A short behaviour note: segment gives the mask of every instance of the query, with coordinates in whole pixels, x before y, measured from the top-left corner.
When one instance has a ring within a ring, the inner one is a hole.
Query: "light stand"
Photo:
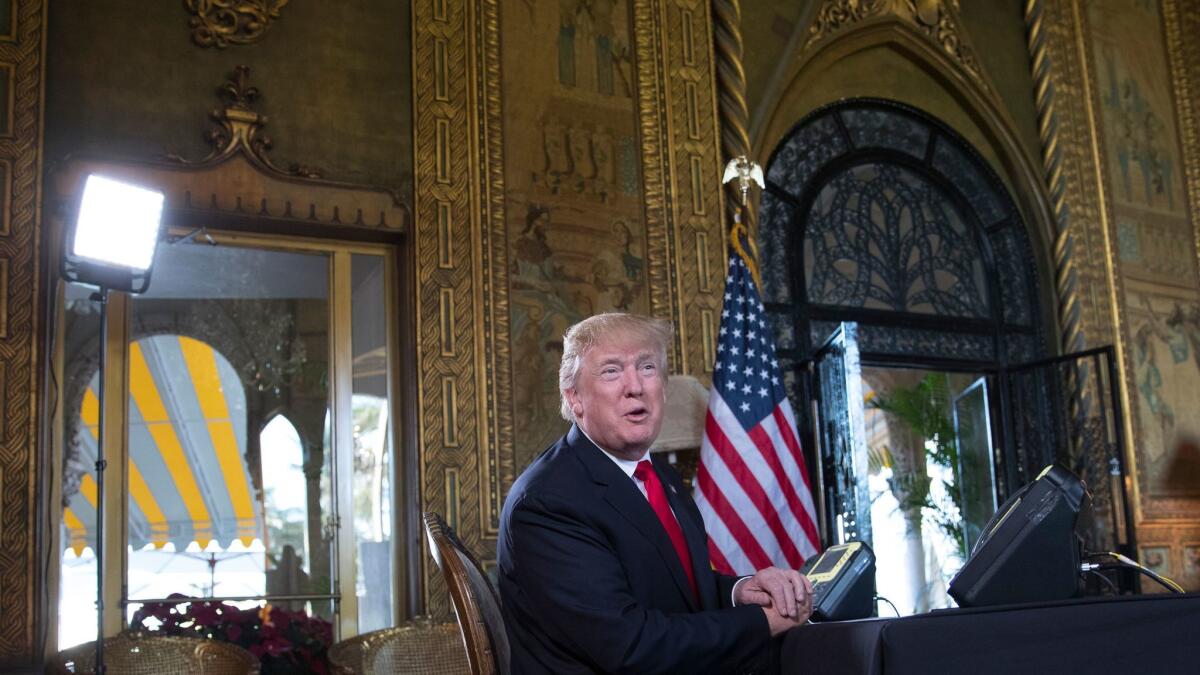
[[[99,403],[97,435],[97,449],[95,466],[97,489],[96,522],[96,544],[95,553],[97,582],[96,586],[97,634],[94,672],[98,675],[103,675],[106,671],[104,663],[104,598],[103,594],[104,582],[104,530],[106,497],[105,488],[105,479],[107,464],[104,451],[105,417],[105,379],[108,341],[107,336],[108,323],[107,312],[109,288],[99,287],[91,297],[100,303],[99,328],[100,333],[97,393]]]
[[[164,200],[162,192],[92,174],[87,176],[79,205],[71,224],[63,257],[63,276],[66,280],[96,286],[92,299],[100,303],[100,346],[97,393],[99,404],[97,448],[95,467],[98,496],[96,510],[97,630],[94,673],[105,674],[104,653],[104,565],[105,556],[104,531],[106,498],[105,491],[105,379],[108,343],[108,296],[111,289],[137,294],[148,290],[153,259],[159,236]]]

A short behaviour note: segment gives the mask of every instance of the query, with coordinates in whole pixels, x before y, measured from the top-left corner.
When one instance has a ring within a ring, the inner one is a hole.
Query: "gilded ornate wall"
[[[1194,91],[1200,81],[1200,52],[1188,37],[1200,29],[1200,12],[1193,3],[1171,0],[1130,2],[1061,0],[1053,2],[1031,2],[1030,23],[1046,33],[1044,48],[1053,95],[1045,97],[1042,108],[1057,118],[1055,143],[1062,151],[1063,179],[1081,277],[1082,321],[1089,345],[1116,343],[1121,361],[1126,407],[1132,421],[1129,431],[1141,561],[1192,589],[1200,587],[1200,414],[1200,275],[1197,264],[1200,203],[1200,139]]]
[[[92,154],[148,158],[170,153],[201,157],[214,90],[237,64],[250,64],[280,166],[317,169],[334,180],[415,188],[412,258],[420,508],[442,512],[490,565],[504,491],[525,464],[566,427],[557,416],[555,372],[562,329],[588,313],[621,307],[673,319],[678,327],[672,370],[706,376],[725,257],[710,3],[705,0],[425,0],[421,2],[289,3],[258,34],[214,36],[187,3],[63,2],[49,9],[39,0],[0,1],[0,166],[0,385],[6,406],[0,436],[0,666],[32,660],[38,628],[37,503],[37,277],[43,61],[46,68],[46,157]],[[1089,345],[1118,344],[1131,424],[1143,558],[1195,588],[1200,582],[1200,428],[1193,423],[1200,391],[1199,128],[1195,99],[1200,80],[1200,12],[1184,0],[1030,0],[1042,32],[1043,79],[1031,74],[1022,13],[1001,3],[824,2],[746,2],[742,25],[753,147],[760,160],[803,114],[843,95],[897,98],[938,116],[978,147],[1008,184],[1040,244],[1039,263],[1048,279],[1062,274],[1055,191],[1046,187],[1043,148],[1058,149],[1046,162],[1064,185],[1061,200],[1074,249],[1080,329]],[[427,554],[421,553],[428,609],[445,613],[446,601]]]
[[[520,470],[567,427],[558,414],[556,371],[565,327],[591,313],[618,308],[672,318],[679,329],[672,357],[675,372],[706,373],[724,258],[708,4],[701,0],[532,1],[524,3],[446,2],[416,4],[414,64],[417,268],[420,358],[421,478],[424,508],[441,512],[489,566],[493,563],[500,507],[507,488]],[[432,612],[446,612],[445,593],[427,561],[427,601]]]
[[[46,6],[39,0],[15,0],[0,3],[0,400],[3,404],[0,422],[0,669],[32,663],[40,636],[35,632],[43,612],[37,592],[43,571],[37,501],[40,459],[37,453],[39,396],[39,273],[37,248],[42,182],[42,104]]]

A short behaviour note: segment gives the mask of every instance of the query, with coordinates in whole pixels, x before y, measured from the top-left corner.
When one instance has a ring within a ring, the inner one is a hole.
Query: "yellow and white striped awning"
[[[224,548],[236,538],[246,545],[261,537],[262,520],[246,457],[246,404],[243,386],[231,363],[205,343],[179,335],[159,335],[137,340],[129,348],[129,388],[128,543],[137,550],[150,542],[159,549],[169,541],[180,551],[194,541],[203,549],[214,539]],[[65,543],[78,553],[93,544],[97,490],[93,472],[84,475],[80,491],[70,497],[64,511]],[[97,380],[94,376],[81,405],[82,422],[76,443],[85,466],[94,465],[100,405],[95,395]],[[117,454],[107,449],[110,460]]]

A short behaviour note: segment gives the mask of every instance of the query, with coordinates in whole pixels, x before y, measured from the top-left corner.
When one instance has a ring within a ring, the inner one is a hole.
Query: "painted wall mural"
[[[1200,301],[1185,294],[1169,295],[1148,290],[1131,290],[1127,296],[1128,319],[1132,335],[1131,358],[1136,384],[1137,418],[1139,425],[1139,470],[1145,492],[1150,497],[1194,497],[1200,489],[1200,404],[1197,397],[1200,386]]]
[[[1178,213],[1186,213],[1181,177],[1182,165],[1168,62],[1162,31],[1162,17],[1156,2],[1125,2],[1108,0],[1088,4],[1099,96],[1101,101],[1110,172],[1114,185],[1113,197],[1123,203],[1151,210]]]
[[[1149,511],[1180,499],[1200,498],[1200,355],[1200,296],[1194,226],[1190,216],[1184,177],[1184,157],[1162,9],[1156,0],[1103,0],[1086,4],[1089,33],[1104,145],[1126,313],[1130,398],[1135,428],[1135,449],[1142,506]]]
[[[506,199],[509,249],[515,446],[518,471],[565,430],[566,424],[559,415],[557,369],[561,354],[561,336],[568,326],[593,313],[615,310],[649,312],[645,228],[641,204],[630,12],[628,0],[527,0],[502,7],[502,43],[522,48],[503,50]]]
[[[1087,328],[1089,347],[1114,342],[1121,353],[1135,485],[1138,545],[1142,560],[1191,589],[1200,588],[1200,569],[1195,560],[1200,531],[1200,325],[1200,275],[1197,237],[1200,208],[1200,111],[1192,93],[1200,80],[1200,52],[1190,39],[1200,27],[1200,18],[1184,0],[1045,0],[1041,3],[1047,34],[1058,38],[1049,48],[1051,79],[1058,94],[1058,146],[1064,150],[1067,199],[1080,258],[1089,270],[1084,316],[1110,317]],[[1100,139],[1100,153],[1093,156],[1092,137]]]

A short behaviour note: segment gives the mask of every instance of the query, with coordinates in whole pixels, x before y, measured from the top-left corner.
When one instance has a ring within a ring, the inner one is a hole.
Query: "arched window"
[[[262,472],[261,504],[265,519],[264,527],[268,582],[268,592],[283,595],[294,595],[303,593],[298,577],[309,573],[315,545],[320,545],[320,541],[312,541],[313,533],[308,520],[310,492],[305,473],[305,451],[299,432],[289,419],[281,413],[271,418],[259,433],[259,448],[262,466],[269,469]]]
[[[893,102],[859,98],[827,106],[806,117],[776,149],[766,170],[767,188],[762,199],[759,234],[765,298],[781,344],[794,357],[807,358],[841,321],[858,321],[860,346],[865,359],[929,364],[943,360],[990,365],[1028,361],[1045,354],[1039,318],[1039,287],[1032,247],[1022,219],[999,179],[963,138],[924,113]]]

